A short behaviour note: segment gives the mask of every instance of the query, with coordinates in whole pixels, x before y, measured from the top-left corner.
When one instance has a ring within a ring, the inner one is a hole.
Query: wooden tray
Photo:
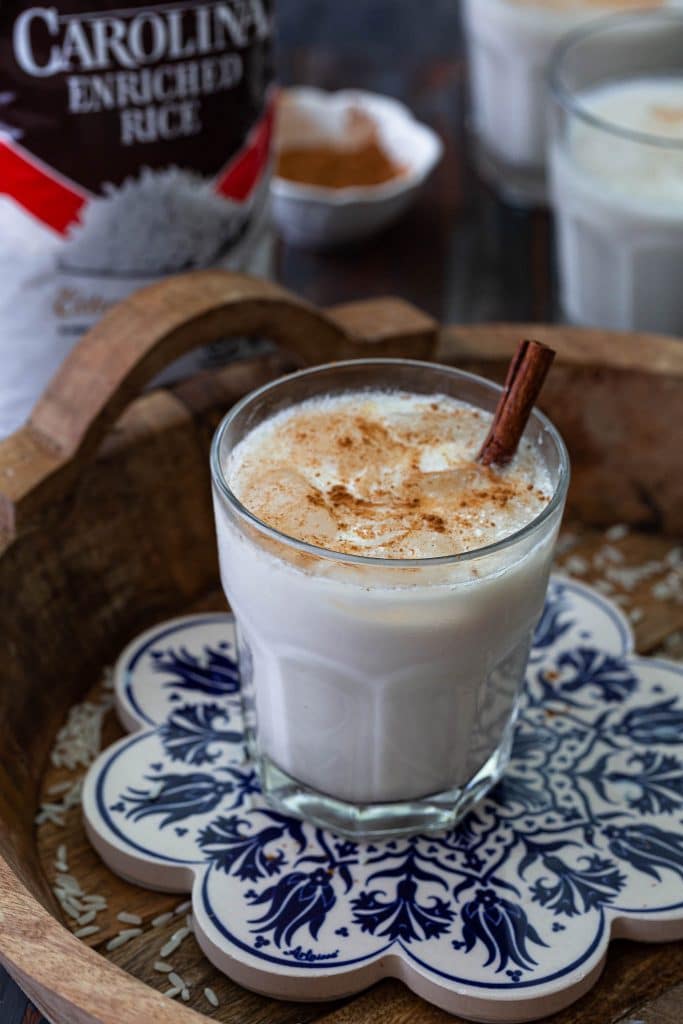
[[[3,677],[0,706],[0,960],[54,1024],[201,1021],[194,1009],[210,1013],[202,988],[213,986],[222,1002],[212,1018],[226,1022],[284,1024],[325,1019],[326,1023],[446,1021],[447,1015],[421,1002],[397,982],[385,982],[343,1006],[285,1005],[250,994],[216,974],[189,940],[174,960],[194,983],[191,1007],[171,1003],[158,992],[165,980],[153,971],[149,932],[103,957],[105,942],[122,927],[115,915],[124,908],[149,920],[178,901],[124,884],[104,869],[85,841],[77,806],[66,814],[66,826],[34,826],[35,813],[49,788],[76,775],[49,762],[53,740],[69,709],[90,691],[100,692],[103,670],[132,636],[161,619],[190,610],[220,607],[208,467],[208,448],[213,428],[228,406],[249,389],[296,365],[367,354],[431,357],[498,377],[520,335],[530,334],[552,342],[561,356],[543,400],[568,441],[575,465],[569,516],[581,524],[572,557],[591,555],[600,543],[599,527],[620,522],[640,529],[618,543],[625,559],[640,562],[660,557],[683,531],[683,476],[675,425],[680,422],[683,345],[671,339],[556,328],[505,326],[438,329],[426,316],[394,298],[353,304],[320,313],[272,284],[214,271],[184,276],[141,292],[112,312],[75,350],[40,402],[28,426],[0,445],[0,647]],[[557,1022],[618,1022],[626,1013],[652,1021],[679,1020],[683,992],[683,948],[614,943],[604,979],[586,998],[557,1017]],[[261,335],[279,342],[281,351],[133,399],[161,368],[190,348],[230,335]],[[109,901],[100,932],[87,943],[74,938],[52,894],[56,850],[66,842],[70,868],[86,891],[103,893]],[[637,630],[640,651],[650,652],[683,626],[683,609],[673,601],[654,601],[643,586],[630,595],[643,614]],[[108,717],[103,742],[115,738],[118,726]],[[167,933],[155,929],[155,950]]]

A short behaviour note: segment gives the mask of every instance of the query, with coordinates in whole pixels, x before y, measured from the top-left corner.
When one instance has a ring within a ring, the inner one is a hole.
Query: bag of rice
[[[247,269],[253,260],[255,240],[263,223],[268,183],[272,109],[272,0],[172,0],[164,3],[103,0],[46,0],[45,6],[14,0],[2,0],[0,7],[0,437],[17,428],[76,339],[96,321],[108,307],[137,288],[169,274],[211,266]],[[202,355],[184,361],[183,372],[202,364]]]

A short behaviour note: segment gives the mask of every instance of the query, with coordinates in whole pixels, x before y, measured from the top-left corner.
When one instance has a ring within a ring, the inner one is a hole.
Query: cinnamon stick
[[[510,365],[501,397],[488,435],[477,457],[477,461],[486,466],[495,465],[505,466],[514,456],[534,406],[556,353],[541,342],[524,340],[520,343]]]

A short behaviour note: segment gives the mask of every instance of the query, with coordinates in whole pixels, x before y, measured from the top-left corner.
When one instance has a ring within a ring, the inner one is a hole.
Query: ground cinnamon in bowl
[[[299,183],[331,188],[362,187],[382,184],[403,174],[404,170],[390,159],[377,142],[373,140],[358,148],[349,149],[324,145],[296,148],[283,151],[279,156],[277,164],[277,174],[281,177]]]
[[[277,157],[277,176],[297,183],[336,189],[352,187],[369,187],[383,184],[404,174],[406,169],[397,163],[388,155],[378,138],[375,124],[360,111],[351,111],[349,119],[349,137],[338,145],[330,142],[284,147]]]
[[[307,87],[285,89],[279,98],[275,140],[276,168],[271,187],[273,220],[285,244],[323,250],[360,242],[384,230],[400,218],[413,203],[442,154],[442,144],[434,131],[416,120],[409,109],[393,99],[359,90],[343,90],[333,93]]]

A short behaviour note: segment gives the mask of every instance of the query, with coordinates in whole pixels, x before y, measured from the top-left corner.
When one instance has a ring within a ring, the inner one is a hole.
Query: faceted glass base
[[[258,759],[262,790],[267,800],[275,809],[356,840],[376,840],[452,829],[495,784],[503,774],[509,759],[513,731],[511,723],[502,744],[466,786],[406,802],[354,805],[318,792],[290,777],[264,755]]]

